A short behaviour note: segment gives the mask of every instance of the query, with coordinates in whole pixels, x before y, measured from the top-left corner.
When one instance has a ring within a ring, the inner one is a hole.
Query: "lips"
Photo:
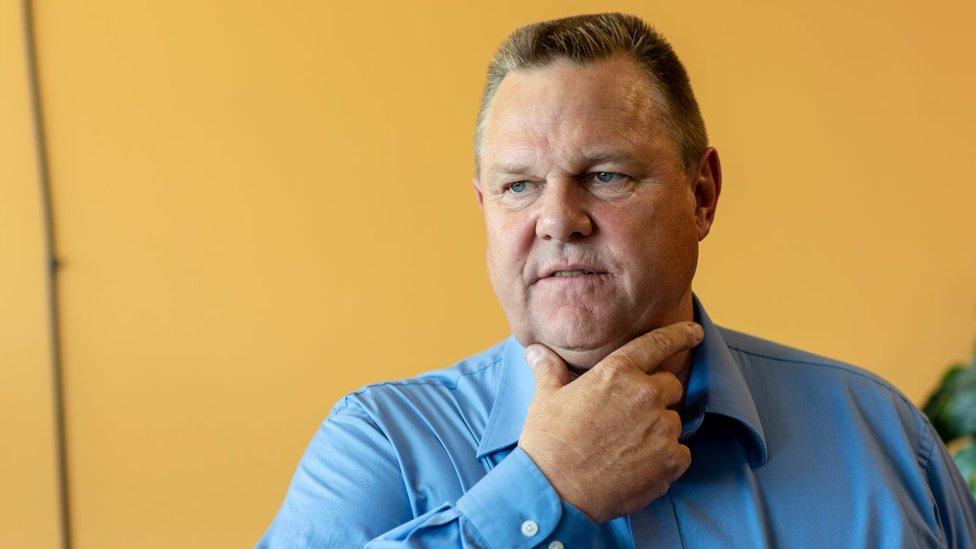
[[[560,271],[553,272],[553,277],[566,277],[587,275],[596,274],[596,273],[590,271],[584,270],[564,270]]]
[[[549,278],[561,278],[582,277],[608,274],[604,269],[596,265],[584,263],[565,263],[563,264],[553,264],[542,270],[534,277],[533,284],[538,281]]]

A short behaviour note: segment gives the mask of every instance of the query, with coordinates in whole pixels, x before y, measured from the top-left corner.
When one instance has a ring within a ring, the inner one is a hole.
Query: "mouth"
[[[584,270],[560,270],[552,273],[549,277],[556,277],[560,278],[565,277],[571,277],[600,274],[604,274],[592,271]]]
[[[593,279],[608,276],[609,273],[593,265],[577,264],[565,264],[563,265],[555,265],[544,270],[539,273],[532,282],[534,284],[540,281],[567,281]]]

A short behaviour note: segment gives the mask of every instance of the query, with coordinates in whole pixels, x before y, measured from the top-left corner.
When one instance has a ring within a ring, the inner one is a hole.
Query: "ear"
[[[721,189],[722,177],[719,156],[717,150],[713,147],[708,147],[702,155],[694,180],[695,214],[699,241],[703,240],[709,233],[713,222]]]
[[[477,177],[472,177],[472,183],[474,191],[475,192],[479,207],[483,213],[484,208],[483,201],[483,195],[481,190],[479,184]]]

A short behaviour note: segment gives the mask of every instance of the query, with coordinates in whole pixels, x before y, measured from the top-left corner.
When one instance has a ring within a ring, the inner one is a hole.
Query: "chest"
[[[765,464],[753,467],[741,439],[714,427],[688,443],[692,450],[692,465],[664,496],[629,517],[617,518],[612,530],[630,530],[634,547],[864,547],[894,548],[940,546],[929,498],[916,490],[922,484],[911,478],[919,472],[887,455],[873,455],[871,444],[842,444],[835,440],[811,440],[774,449]]]
[[[939,545],[932,508],[911,477],[917,473],[892,456],[876,454],[869,444],[853,445],[838,444],[836,440],[791,441],[771,450],[768,461],[755,467],[741,437],[722,424],[710,423],[687,443],[692,451],[692,465],[665,495],[630,516],[620,517],[603,524],[595,547],[671,548],[676,547],[931,547]],[[509,454],[505,450],[477,460],[475,441],[460,436],[455,441],[430,441],[401,448],[401,459],[409,463],[404,478],[415,516],[457,499]]]

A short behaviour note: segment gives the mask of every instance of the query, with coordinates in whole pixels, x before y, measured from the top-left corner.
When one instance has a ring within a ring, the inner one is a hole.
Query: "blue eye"
[[[595,172],[593,176],[596,181],[603,183],[608,183],[613,182],[614,178],[618,176],[618,174],[611,172]]]
[[[524,191],[526,187],[527,183],[524,181],[521,181],[513,183],[509,186],[509,190],[515,193],[520,193]]]

